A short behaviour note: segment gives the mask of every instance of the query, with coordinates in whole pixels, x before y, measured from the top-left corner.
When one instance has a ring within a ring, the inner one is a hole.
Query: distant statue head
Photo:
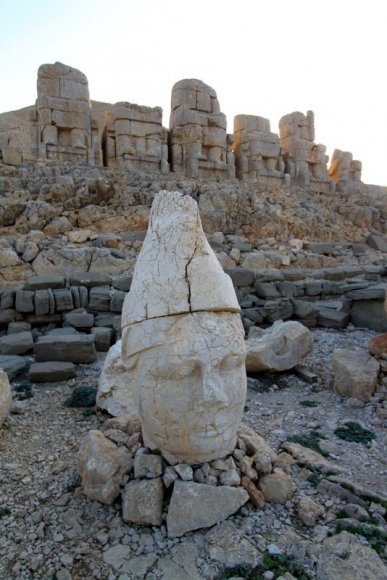
[[[246,393],[245,352],[244,335],[239,312],[239,307],[230,278],[225,274],[206,240],[202,229],[197,205],[193,199],[180,193],[163,191],[156,195],[152,208],[148,232],[136,265],[131,289],[125,301],[123,312],[122,360],[133,376],[145,444],[151,448],[158,448],[170,462],[182,461],[194,464],[221,457],[232,451],[242,416]]]

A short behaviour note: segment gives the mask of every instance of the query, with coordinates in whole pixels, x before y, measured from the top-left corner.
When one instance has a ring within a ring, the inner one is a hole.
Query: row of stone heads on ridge
[[[234,120],[234,134],[227,133],[227,122],[214,89],[197,79],[187,79],[177,82],[172,89],[169,131],[162,126],[162,109],[121,102],[105,107],[102,114],[90,102],[87,77],[78,70],[60,63],[41,65],[38,72],[36,105],[31,109],[27,129],[0,130],[0,161],[10,165],[29,161],[46,160],[124,168],[129,170],[165,174],[170,171],[192,178],[227,179],[237,178],[246,181],[293,181],[304,184],[311,180],[325,181],[344,186],[361,182],[361,162],[353,160],[351,153],[335,149],[329,168],[325,145],[315,144],[314,114],[309,110],[306,115],[296,112],[283,116],[279,123],[279,135],[271,131],[269,119],[253,115],[237,115]]]

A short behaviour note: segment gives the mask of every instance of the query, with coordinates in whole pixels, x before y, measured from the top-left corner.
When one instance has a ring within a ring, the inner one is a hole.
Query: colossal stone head
[[[123,329],[122,360],[133,376],[145,443],[149,448],[159,449],[169,462],[200,463],[224,456],[233,449],[242,416],[246,393],[245,353],[244,334],[239,313],[239,307],[230,278],[224,273],[204,235],[196,202],[190,197],[177,192],[160,191],[155,197],[151,212],[148,232],[136,264],[131,289],[124,303],[122,322]]]

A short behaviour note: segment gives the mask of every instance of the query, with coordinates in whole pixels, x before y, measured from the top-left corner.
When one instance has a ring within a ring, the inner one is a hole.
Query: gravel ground
[[[107,416],[99,412],[88,417],[83,416],[83,410],[64,407],[63,403],[76,385],[96,386],[103,361],[102,356],[95,364],[79,366],[76,379],[56,384],[32,385],[33,397],[19,403],[21,413],[10,415],[0,433],[0,578],[5,580],[31,578],[65,580],[86,578],[128,580],[132,578],[179,580],[201,578],[216,578],[225,560],[209,548],[216,539],[207,531],[197,531],[179,539],[167,539],[165,528],[143,528],[123,524],[119,502],[107,507],[90,501],[83,495],[76,467],[77,453],[82,436],[91,429],[100,427]],[[327,437],[326,445],[335,461],[348,470],[348,480],[373,492],[385,493],[387,468],[385,445],[387,439],[386,422],[375,413],[376,407],[385,396],[381,388],[370,404],[365,405],[342,399],[329,389],[332,380],[331,359],[333,350],[338,347],[358,347],[365,350],[369,339],[376,333],[361,330],[337,331],[313,330],[315,348],[303,364],[319,376],[316,384],[307,383],[291,372],[259,376],[261,391],[249,390],[244,421],[265,437],[275,451],[286,437],[316,429]],[[336,511],[344,505],[341,499],[321,494],[306,481],[299,466],[295,465],[292,472],[295,479],[296,491],[293,500],[284,505],[267,504],[259,511],[249,504],[222,526],[223,533],[233,533],[240,553],[260,555],[266,550],[278,549],[295,557],[313,579],[316,575],[314,546],[319,546],[330,530],[329,524],[334,520]],[[334,430],[348,418],[375,432],[376,438],[370,446],[345,442],[336,437]],[[296,502],[304,495],[310,496],[321,506],[323,515],[316,526],[308,527],[297,519]],[[13,383],[15,388],[26,386],[28,382],[23,378]],[[316,402],[316,407],[306,407],[300,403],[305,400]]]

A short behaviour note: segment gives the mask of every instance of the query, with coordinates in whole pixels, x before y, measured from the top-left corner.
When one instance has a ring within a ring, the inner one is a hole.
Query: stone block
[[[33,276],[27,280],[24,286],[24,290],[38,290],[50,288],[53,289],[64,288],[66,285],[66,279],[64,276],[56,275],[42,275],[40,276]]]
[[[31,331],[31,326],[32,325],[27,322],[23,321],[19,321],[15,322],[11,322],[8,327],[7,334],[10,335],[28,331]]]
[[[133,275],[129,274],[127,275],[117,276],[113,276],[111,280],[111,283],[112,287],[124,292],[129,292],[132,281],[132,276]]]
[[[35,344],[34,348],[34,352],[37,362],[54,361],[59,361],[79,363],[90,363],[95,361],[97,356],[94,341],[94,335],[89,335],[76,334],[74,335],[48,335],[40,337]]]
[[[110,286],[111,282],[111,277],[110,275],[94,273],[90,272],[73,273],[70,278],[70,284],[74,286],[83,286],[89,288],[100,286]]]
[[[57,312],[61,312],[74,309],[72,294],[69,289],[57,289],[53,291],[55,302],[55,309]]]
[[[28,375],[30,381],[35,383],[50,382],[57,382],[67,380],[76,376],[75,364],[69,362],[47,361],[49,362],[33,363],[30,367]]]
[[[249,497],[245,489],[226,486],[222,486],[216,487],[204,484],[188,481],[175,481],[167,518],[168,537],[182,537],[186,533],[193,530],[210,527],[222,521],[235,512],[248,501]]]
[[[0,304],[0,309],[2,310],[9,309],[13,309],[14,305],[15,295],[15,289],[11,288],[6,288],[1,291]]]
[[[18,312],[27,313],[34,312],[34,291],[18,290],[16,292],[15,307]]]
[[[224,271],[230,276],[235,287],[248,287],[253,285],[254,281],[254,272],[245,268],[231,268]]]
[[[17,314],[15,310],[13,309],[6,309],[4,310],[0,310],[0,328],[2,328],[6,326],[11,322],[12,322],[17,318]]]
[[[34,298],[34,307],[36,315],[45,315],[50,313],[50,296],[48,290],[36,290]]]
[[[31,331],[25,331],[14,334],[7,335],[0,338],[0,353],[6,355],[18,355],[26,353],[33,349],[34,343]]]
[[[3,369],[7,374],[10,380],[15,377],[26,369],[28,362],[26,358],[21,356],[13,355],[0,355],[0,369]]]
[[[253,285],[256,291],[258,297],[268,299],[275,298],[279,298],[280,294],[277,289],[275,284],[273,283],[265,283],[257,282]]]
[[[383,235],[377,234],[370,234],[367,239],[367,242],[370,247],[378,251],[385,253],[387,253],[387,242]]]
[[[95,287],[90,289],[89,294],[89,310],[94,311],[110,311],[110,307],[111,295],[110,287]]]
[[[163,472],[163,461],[161,456],[152,454],[144,453],[138,453],[136,455],[134,461],[134,476],[136,479],[141,478],[153,479],[161,476]]]
[[[346,298],[353,300],[384,300],[387,287],[386,283],[379,283],[381,284],[370,285],[366,288],[359,289],[350,291],[346,293]]]
[[[357,327],[366,328],[380,332],[387,332],[387,314],[384,309],[384,302],[380,300],[355,300],[353,303],[350,313],[352,323]]]
[[[97,351],[103,352],[107,352],[112,344],[114,332],[112,328],[106,327],[93,327],[90,332],[94,335],[95,343],[95,347]]]
[[[162,514],[164,494],[164,487],[161,478],[146,480],[132,480],[126,486],[122,496],[122,502],[123,518],[124,522],[140,525],[147,525],[160,526],[162,523]]]
[[[52,323],[55,324],[61,324],[62,322],[62,314],[58,313],[56,314],[39,315],[33,314],[28,314],[26,317],[27,322],[31,323],[33,325],[47,325]]]
[[[317,318],[317,322],[318,326],[322,326],[327,328],[331,328],[340,329],[345,328],[349,322],[350,316],[348,312],[346,312],[325,307],[319,307],[318,312]]]
[[[110,307],[110,311],[118,313],[121,313],[122,311],[123,304],[126,296],[126,292],[120,291],[116,291],[118,292],[114,292],[111,296]]]
[[[96,327],[108,327],[116,330],[116,327],[120,327],[121,321],[121,316],[110,312],[97,312],[95,315],[95,320],[94,322]]]
[[[378,381],[379,370],[380,366],[376,359],[371,356],[367,352],[360,350],[340,349],[336,349],[333,354],[334,391],[343,396],[352,397],[368,402],[375,391]]]
[[[92,313],[88,313],[85,309],[81,308],[81,309],[74,310],[65,314],[64,316],[64,320],[66,327],[67,325],[78,329],[89,329],[93,327],[94,321],[94,316]]]

